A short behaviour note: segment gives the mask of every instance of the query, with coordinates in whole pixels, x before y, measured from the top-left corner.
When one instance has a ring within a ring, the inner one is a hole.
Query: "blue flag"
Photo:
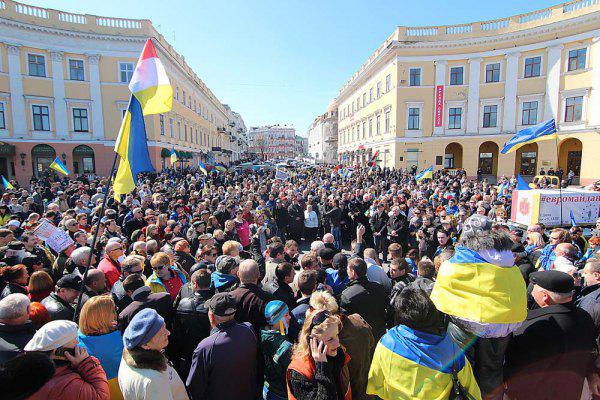
[[[415,176],[415,180],[418,182],[420,182],[422,180],[427,178],[432,179],[433,175],[433,165],[432,165],[427,168]]]
[[[570,222],[572,226],[572,227],[576,227],[577,226],[577,222],[576,221],[572,210],[570,210]]]
[[[524,129],[515,134],[505,145],[501,152],[502,154],[506,154],[516,150],[521,147],[527,144],[557,138],[557,132],[554,118],[550,120]]]
[[[529,190],[531,189],[527,183],[525,181],[520,174],[517,177],[517,185],[516,189],[519,190]]]

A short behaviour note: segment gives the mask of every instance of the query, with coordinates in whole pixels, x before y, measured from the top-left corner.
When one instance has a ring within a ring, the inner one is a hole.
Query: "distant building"
[[[294,151],[296,156],[306,156],[308,153],[308,138],[296,135],[295,138],[295,149]]]
[[[227,136],[229,137],[231,156],[231,161],[234,162],[239,161],[245,158],[248,148],[247,129],[243,119],[240,114],[232,110],[228,104],[223,104],[228,116]]]
[[[315,118],[308,131],[308,155],[315,159],[317,162],[336,163],[338,159],[337,149],[338,151],[338,118],[336,106],[331,105],[326,113]]]
[[[269,125],[271,126],[251,127],[248,133],[248,138],[249,152],[264,160],[269,160],[279,158],[291,158],[295,157],[296,142],[295,128],[287,125]]]

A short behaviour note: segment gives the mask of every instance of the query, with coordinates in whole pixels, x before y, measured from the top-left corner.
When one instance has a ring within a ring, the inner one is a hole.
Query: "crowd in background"
[[[291,169],[287,180],[275,179],[275,171],[212,171],[206,175],[195,169],[169,170],[140,177],[136,190],[118,201],[104,191],[106,179],[47,178],[30,182],[32,187],[5,190],[0,202],[0,398],[29,399],[344,399],[551,399],[600,398],[600,365],[597,351],[600,323],[600,221],[586,236],[580,227],[547,229],[540,223],[521,228],[510,224],[511,193],[518,180],[502,177],[497,184],[467,177],[464,172],[437,171],[431,179],[415,181],[415,171],[317,166]],[[40,239],[35,230],[44,220],[65,231],[74,243],[57,253]],[[468,306],[481,314],[504,307],[505,318],[494,324],[463,316],[459,298],[463,292],[473,297]],[[464,281],[478,285],[462,287],[447,274],[461,265]],[[496,277],[517,270],[518,280],[507,286]],[[489,272],[490,280],[479,279],[476,267]],[[441,295],[444,290],[457,294],[456,302]]]

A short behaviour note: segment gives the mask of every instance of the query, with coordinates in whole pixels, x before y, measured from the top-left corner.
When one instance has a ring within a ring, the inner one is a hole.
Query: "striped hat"
[[[287,305],[283,302],[279,300],[273,300],[268,303],[265,308],[265,316],[268,325],[276,325],[284,316],[289,310]]]

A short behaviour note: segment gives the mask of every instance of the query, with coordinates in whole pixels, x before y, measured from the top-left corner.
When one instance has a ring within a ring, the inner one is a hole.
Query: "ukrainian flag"
[[[176,152],[173,146],[170,153],[170,159],[172,164],[174,164],[178,161],[178,157]]]
[[[205,165],[200,161],[198,161],[198,166],[200,170],[205,175],[207,175],[207,169]]]
[[[54,170],[66,176],[70,174],[68,170],[64,164],[62,163],[58,157],[56,157],[49,167]]]
[[[3,175],[2,177],[2,181],[5,188],[5,190],[14,189],[14,187]]]
[[[150,172],[154,170],[148,151],[145,125],[141,106],[136,97],[132,95],[122,123],[115,147],[115,151],[120,155],[121,159],[114,183],[114,191],[115,199],[119,202],[121,194],[127,194],[133,191],[137,183],[137,175],[142,172]]]
[[[456,368],[459,381],[474,399],[481,400],[481,393],[473,374],[472,368],[459,347],[454,343],[449,335],[445,333],[441,336],[417,331],[402,325],[398,325],[387,332],[377,344],[369,373],[367,388],[367,394],[376,395],[385,400],[392,399],[411,399],[444,400],[449,398],[453,386],[452,377],[452,364]]]
[[[518,324],[525,320],[527,312],[526,290],[525,283],[517,266],[498,266],[488,262],[476,252],[460,245],[453,256],[440,267],[431,297],[438,310],[454,317],[479,324]],[[494,337],[493,327],[489,326],[489,337]]]
[[[227,170],[226,167],[219,163],[218,162],[215,166],[215,169],[221,172],[225,172]]]
[[[502,154],[506,154],[516,150],[521,147],[527,144],[546,140],[557,139],[557,133],[555,119],[550,120],[524,129],[515,134],[505,145],[501,152]]]
[[[426,178],[432,179],[433,175],[433,165],[431,165],[431,166],[421,172],[415,176],[415,180],[418,182],[419,182],[424,179],[428,179]]]

